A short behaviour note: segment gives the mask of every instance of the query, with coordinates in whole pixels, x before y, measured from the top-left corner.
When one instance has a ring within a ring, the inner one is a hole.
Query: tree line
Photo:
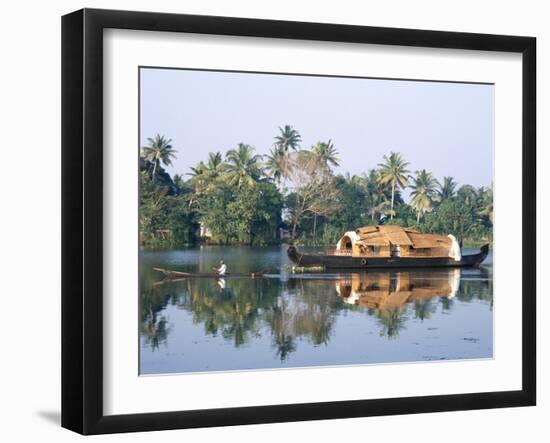
[[[163,168],[171,165],[177,153],[171,140],[159,134],[148,139],[140,154],[140,233],[142,244],[150,246],[192,244],[207,238],[211,243],[260,245],[275,244],[285,241],[314,245],[333,245],[344,232],[363,225],[392,224],[413,227],[421,231],[455,235],[461,241],[491,241],[493,224],[493,187],[474,187],[467,184],[459,186],[453,177],[444,177],[441,182],[430,172],[424,169],[413,171],[400,153],[391,152],[375,167],[360,175],[334,174],[340,162],[338,152],[332,140],[320,141],[308,148],[303,147],[300,133],[290,125],[284,125],[274,139],[269,155],[258,155],[252,145],[241,143],[224,153],[212,151],[205,160],[192,167],[188,174],[170,176]],[[407,188],[410,194],[407,203],[402,195]]]

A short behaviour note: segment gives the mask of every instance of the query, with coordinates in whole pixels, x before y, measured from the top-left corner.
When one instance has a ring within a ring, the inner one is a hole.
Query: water
[[[310,275],[293,275],[284,248],[205,247],[181,250],[140,252],[140,374],[150,374],[342,365],[458,359],[491,358],[493,354],[493,334],[492,255],[488,257],[481,269],[460,269],[411,271],[383,271],[350,274]],[[210,278],[193,278],[168,283],[152,267],[186,271],[210,271],[221,259],[225,260],[230,272],[249,272],[269,269],[272,274],[267,278],[228,278],[221,280]]]

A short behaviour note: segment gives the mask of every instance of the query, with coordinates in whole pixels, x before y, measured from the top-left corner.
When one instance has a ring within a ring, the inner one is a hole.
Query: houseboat
[[[327,269],[359,269],[382,268],[421,268],[444,267],[478,267],[487,257],[489,250],[488,244],[481,247],[479,253],[467,255],[462,255],[460,245],[453,235],[442,235],[421,233],[414,229],[393,225],[380,225],[363,227],[345,233],[336,245],[336,249],[322,254],[312,254],[301,252],[294,246],[290,246],[287,251],[288,256],[292,262],[301,267],[323,267]]]

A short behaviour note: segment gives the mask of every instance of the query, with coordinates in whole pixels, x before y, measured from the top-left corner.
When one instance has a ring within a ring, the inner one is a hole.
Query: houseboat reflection
[[[439,297],[453,298],[459,289],[461,272],[460,268],[452,268],[454,269],[374,272],[352,274],[349,278],[338,280],[336,284],[336,291],[347,304],[363,306],[371,309],[386,310],[392,310],[403,306],[408,303]]]

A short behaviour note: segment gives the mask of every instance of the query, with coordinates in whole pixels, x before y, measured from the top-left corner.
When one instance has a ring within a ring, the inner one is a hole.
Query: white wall
[[[60,387],[60,15],[85,6],[90,7],[143,10],[343,23],[352,24],[537,36],[538,40],[538,140],[540,153],[549,120],[550,97],[541,80],[550,73],[550,30],[544,1],[470,1],[451,2],[418,0],[338,2],[283,0],[273,1],[209,0],[181,2],[132,0],[90,1],[52,1],[48,2],[13,1],[2,4],[0,88],[0,126],[2,130],[0,181],[2,242],[1,293],[3,300],[0,381],[0,438],[4,441],[71,441],[83,438],[59,427]],[[539,320],[539,407],[528,408],[269,425],[201,430],[176,431],[100,437],[94,440],[159,441],[232,441],[271,442],[309,440],[332,441],[344,438],[377,441],[462,442],[466,439],[500,441],[546,441],[549,435],[550,391],[543,372],[549,370],[548,351],[543,348],[549,338],[550,326]],[[549,289],[547,284],[539,290],[539,312],[543,313],[548,303],[541,295]],[[548,180],[543,184],[539,174],[539,194],[549,195]],[[539,222],[547,219],[548,205],[539,211]],[[538,244],[549,246],[547,234]],[[547,258],[539,267],[539,271],[549,266]],[[547,155],[545,170],[550,170]],[[543,163],[539,156],[539,171]]]

